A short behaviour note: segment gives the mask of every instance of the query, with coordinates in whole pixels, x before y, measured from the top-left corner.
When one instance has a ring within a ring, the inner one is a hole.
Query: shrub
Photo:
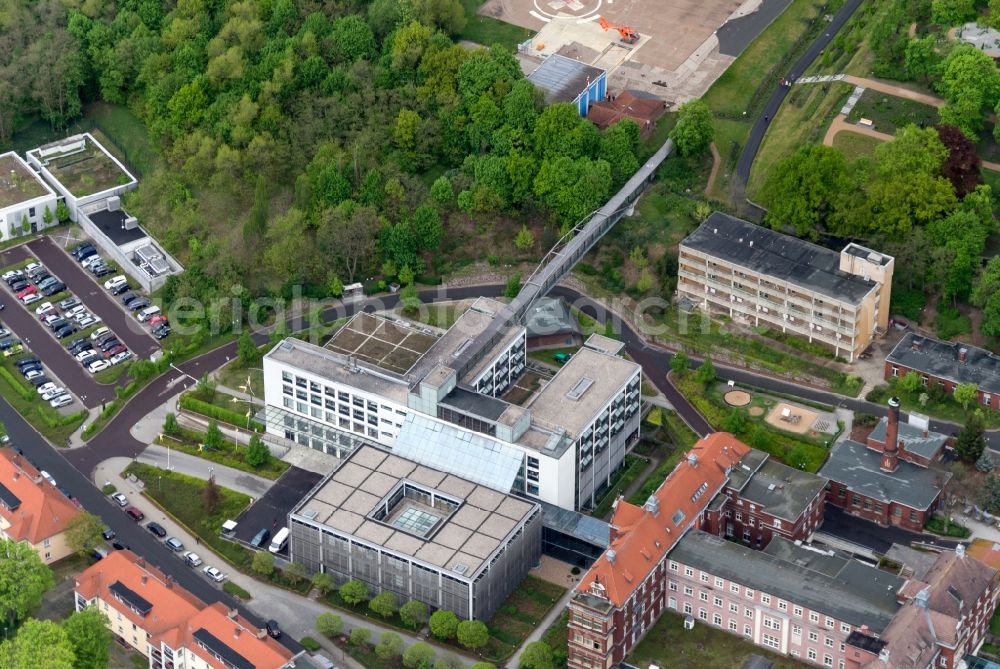
[[[441,609],[433,613],[430,617],[429,622],[431,633],[437,638],[443,640],[448,640],[454,638],[456,633],[459,622],[457,616],[451,611]]]
[[[254,572],[264,576],[269,576],[274,573],[275,567],[275,559],[273,554],[268,551],[257,551],[253,558],[251,568]]]
[[[181,430],[176,416],[173,412],[168,412],[165,417],[163,428],[164,433],[168,435],[175,435]]]
[[[397,612],[397,601],[395,595],[387,591],[380,593],[370,600],[369,605],[369,609],[373,612],[385,618],[390,618]]]
[[[366,627],[354,627],[349,634],[349,641],[351,645],[358,646],[362,646],[368,643],[372,635],[372,631]]]
[[[521,669],[554,669],[554,661],[552,649],[548,644],[540,641],[528,644],[521,656],[520,665]]]
[[[473,650],[480,648],[485,645],[489,639],[489,633],[487,627],[483,622],[476,620],[466,620],[459,623],[457,627],[457,638],[459,643],[466,648]]]
[[[314,639],[308,636],[304,636],[300,640],[301,645],[307,650],[311,652],[317,652],[322,648],[321,644]]]
[[[403,641],[401,636],[394,632],[385,631],[381,635],[379,641],[375,648],[375,653],[380,659],[389,660],[399,656],[403,649]]]
[[[267,464],[270,459],[271,455],[270,451],[264,442],[256,435],[252,435],[245,453],[245,461],[253,468],[258,469]]]
[[[324,595],[328,594],[334,587],[334,583],[332,578],[329,573],[323,572],[318,572],[312,576],[312,585]]]
[[[401,606],[399,610],[400,617],[404,624],[414,629],[418,629],[426,623],[428,618],[428,610],[426,605],[422,602],[415,600],[410,600]]]
[[[349,605],[357,605],[367,601],[369,594],[368,586],[365,582],[358,580],[351,580],[341,585],[339,589],[339,593],[342,600]]]
[[[315,624],[316,630],[321,634],[327,637],[334,637],[340,635],[343,630],[343,621],[340,616],[330,612],[326,612],[318,615]]]
[[[417,642],[408,647],[403,655],[403,665],[409,669],[432,669],[435,657],[435,651],[429,644],[422,642]]]
[[[248,423],[246,414],[219,407],[189,395],[181,395],[180,406],[184,409],[231,425],[245,427]],[[260,432],[265,428],[257,421],[249,420],[250,429]]]
[[[223,586],[223,591],[242,600],[248,600],[252,598],[251,594],[246,590],[240,586],[228,580]]]

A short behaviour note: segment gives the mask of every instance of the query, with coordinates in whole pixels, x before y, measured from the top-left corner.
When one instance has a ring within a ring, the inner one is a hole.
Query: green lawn
[[[560,367],[565,363],[557,361],[555,355],[563,353],[572,355],[578,351],[580,347],[565,347],[532,351],[528,353],[528,357],[538,361],[546,363],[555,367]]]
[[[8,358],[0,358],[0,367],[3,371],[0,375],[0,393],[9,404],[37,430],[45,437],[57,446],[66,446],[70,435],[80,426],[87,415],[86,411],[65,415],[52,407],[38,395],[35,388],[27,383],[14,365],[14,361],[31,354],[26,348],[21,355]]]
[[[897,129],[912,124],[931,126],[939,122],[938,111],[935,107],[870,89],[866,89],[846,119],[854,124],[862,118],[873,120],[875,130],[894,135]]]
[[[882,405],[893,395],[899,397],[904,411],[912,411],[922,413],[941,420],[961,425],[965,425],[973,411],[981,413],[986,429],[995,429],[1000,428],[1000,411],[973,404],[968,410],[964,408],[949,395],[943,401],[937,402],[931,400],[924,404],[920,404],[920,396],[923,390],[912,393],[906,391],[897,384],[882,384],[867,393],[864,399]]]
[[[555,667],[566,667],[568,639],[568,608],[560,616],[557,620],[542,636],[542,640],[554,650]]]
[[[566,589],[550,582],[528,575],[500,607],[488,623],[490,639],[481,652],[483,659],[498,666],[511,655],[529,634],[538,627],[548,612],[565,593]]]
[[[210,512],[205,506],[203,492],[206,484],[204,480],[133,461],[125,470],[125,474],[133,474],[145,483],[145,494],[164,510],[214,551],[241,569],[248,568],[251,560],[250,553],[240,545],[224,540],[220,537],[221,527],[226,520],[236,518],[251,502],[250,496],[220,487],[221,501],[217,509]]]
[[[761,147],[753,166],[747,188],[747,196],[756,201],[767,175],[781,161],[790,156],[803,145],[821,143],[832,119],[838,114],[853,87],[844,83],[833,83],[825,85],[815,85],[811,84],[794,86],[768,129]]]
[[[875,147],[881,142],[876,138],[848,131],[841,131],[833,138],[833,147],[841,151],[848,160],[854,160],[861,157],[870,156],[874,154]]]
[[[486,46],[498,44],[512,51],[521,43],[531,37],[532,31],[490,17],[478,15],[477,12],[484,0],[462,0],[467,22],[465,27],[458,36],[458,39],[471,41]]]
[[[225,440],[221,449],[217,450],[202,449],[205,433],[182,429],[180,433],[172,436],[164,435],[160,444],[206,460],[273,480],[278,478],[289,468],[289,464],[272,456],[265,465],[259,468],[255,468],[248,464],[245,459],[246,447],[237,445],[229,440]]]
[[[104,102],[95,102],[86,106],[85,117],[93,123],[94,128],[98,130],[110,141],[104,146],[138,173],[137,177],[143,174],[151,174],[159,162],[159,156],[144,123],[125,107]]]
[[[666,611],[628,658],[628,662],[639,667],[646,667],[651,664],[670,669],[739,669],[751,654],[765,656],[774,663],[774,669],[806,669],[808,665],[788,657],[779,656],[727,632],[709,625],[699,620],[692,630],[683,630],[683,617]]]

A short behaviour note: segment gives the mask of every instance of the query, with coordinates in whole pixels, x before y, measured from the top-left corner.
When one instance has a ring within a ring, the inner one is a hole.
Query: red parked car
[[[149,319],[147,323],[151,329],[155,329],[158,325],[163,324],[169,324],[167,317],[162,314],[157,314]]]
[[[118,354],[127,350],[126,346],[120,344],[112,348],[103,354],[105,359],[109,359]]]
[[[32,285],[29,285],[17,293],[16,296],[20,299],[22,299],[28,295],[33,294],[37,294],[38,291],[36,287]]]

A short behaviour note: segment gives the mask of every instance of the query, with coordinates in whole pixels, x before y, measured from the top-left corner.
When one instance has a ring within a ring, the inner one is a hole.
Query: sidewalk
[[[571,586],[562,597],[552,608],[546,616],[541,622],[531,633],[508,660],[504,664],[509,667],[516,667],[520,666],[520,658],[527,645],[537,641],[541,641],[544,634],[559,618],[567,606],[574,592],[574,587]]]
[[[136,458],[140,462],[198,478],[207,480],[210,468],[219,485],[248,495],[255,500],[263,496],[275,482],[265,478],[207,460],[163,446],[151,445]],[[169,437],[165,440],[169,444]]]
[[[234,569],[207,546],[200,543],[189,533],[146,498],[139,487],[119,475],[132,460],[120,457],[106,460],[96,467],[93,474],[95,484],[100,487],[109,481],[128,497],[130,503],[140,509],[145,515],[144,524],[154,520],[163,526],[169,535],[181,540],[187,550],[193,550],[208,564],[219,567],[228,576],[228,580],[250,592],[253,598],[245,603],[249,609],[263,618],[278,620],[284,632],[298,639],[306,635],[324,643],[324,648],[337,648],[332,642],[321,637],[315,629],[315,619],[320,613],[331,612],[341,617],[344,622],[344,635],[356,626],[372,629],[372,643],[376,643],[384,630],[399,633],[407,646],[422,639],[402,630],[388,630],[374,622],[346,611],[326,606],[310,596],[303,596],[259,581]],[[468,667],[475,663],[474,659],[435,645],[438,655],[448,654],[459,658],[463,666]],[[176,559],[178,568],[185,569],[179,554],[169,554],[164,550],[163,564]],[[363,669],[345,653],[344,663],[352,669]],[[336,659],[340,652],[335,651],[330,659]]]

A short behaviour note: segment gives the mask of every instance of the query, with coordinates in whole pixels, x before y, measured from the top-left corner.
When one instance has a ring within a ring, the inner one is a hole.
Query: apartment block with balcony
[[[853,361],[887,328],[894,261],[892,257],[850,242],[840,253],[819,246],[716,211],[680,244],[677,296],[681,302],[710,313],[722,313],[738,321],[755,326],[767,326],[827,347],[837,355]]]

